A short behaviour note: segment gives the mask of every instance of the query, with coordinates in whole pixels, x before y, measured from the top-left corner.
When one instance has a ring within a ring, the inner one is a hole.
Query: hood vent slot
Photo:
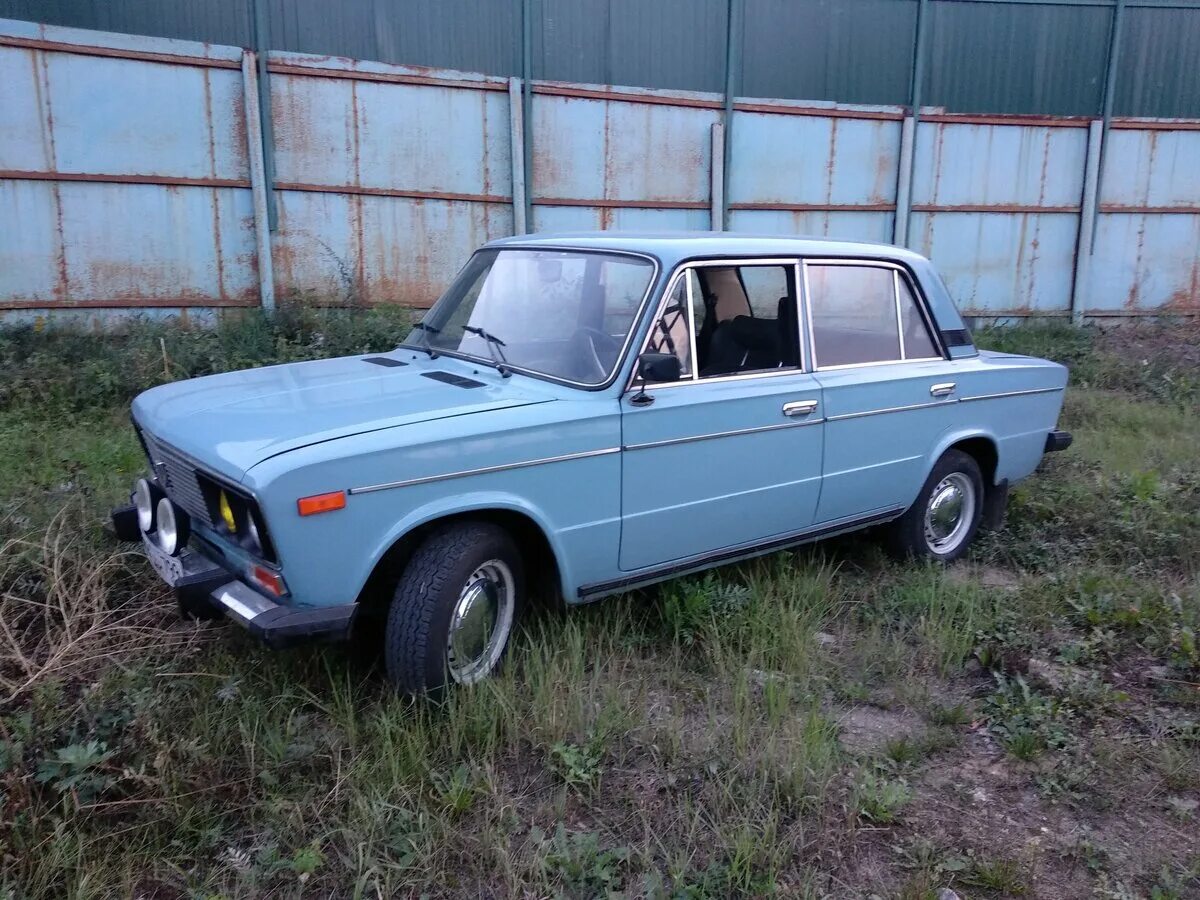
[[[455,386],[463,388],[468,388],[483,387],[485,383],[447,372],[440,371],[422,373],[423,377]]]
[[[362,359],[364,362],[385,367],[399,367],[408,365],[407,363],[396,359],[382,356],[377,356]]]

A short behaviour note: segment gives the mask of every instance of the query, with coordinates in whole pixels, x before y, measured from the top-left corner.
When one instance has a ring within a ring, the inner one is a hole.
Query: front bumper
[[[276,603],[252,588],[221,566],[198,553],[185,548],[178,556],[169,556],[138,529],[135,506],[113,509],[111,516],[113,531],[120,540],[142,542],[148,559],[164,582],[173,588],[182,613],[199,618],[227,617],[236,622],[253,635],[274,648],[315,640],[341,640],[348,637],[357,603],[326,607],[293,607]]]

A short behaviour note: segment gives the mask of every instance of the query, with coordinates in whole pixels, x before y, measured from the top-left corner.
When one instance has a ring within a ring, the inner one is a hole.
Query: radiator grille
[[[160,485],[169,498],[188,513],[193,519],[210,528],[213,524],[198,481],[195,467],[178,451],[144,431],[143,437],[152,466]]]

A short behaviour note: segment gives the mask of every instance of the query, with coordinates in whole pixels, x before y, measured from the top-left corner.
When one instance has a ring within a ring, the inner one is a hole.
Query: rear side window
[[[836,265],[812,265],[807,268],[807,281],[812,319],[814,348],[817,367],[821,367],[901,360],[901,353],[892,269],[876,267]]]
[[[904,359],[919,359],[936,358],[940,356],[913,294],[906,280],[900,277],[899,273],[893,273],[896,279],[900,309]]]
[[[938,357],[938,353],[926,326],[917,303],[906,282],[895,269],[880,266],[811,263],[805,267],[812,326],[815,361],[818,368]]]

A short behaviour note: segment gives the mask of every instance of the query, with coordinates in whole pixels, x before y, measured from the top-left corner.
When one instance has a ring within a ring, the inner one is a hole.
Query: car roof
[[[671,272],[676,265],[689,260],[741,257],[848,257],[897,263],[910,269],[918,279],[937,325],[942,332],[967,335],[963,321],[934,266],[926,257],[907,249],[887,244],[862,241],[833,240],[821,237],[801,237],[724,232],[672,232],[601,231],[546,233],[501,238],[488,243],[487,248],[517,248],[574,249],[637,252],[652,256],[660,262],[664,274]],[[966,345],[955,347],[951,355],[974,355],[976,351],[967,337]]]
[[[650,254],[669,264],[682,259],[726,256],[853,256],[889,260],[912,264],[927,262],[924,257],[909,250],[887,244],[862,241],[833,240],[820,237],[798,237],[727,232],[702,232],[686,231],[668,232],[597,231],[545,233],[513,236],[488,242],[487,247],[543,247],[640,252]]]

